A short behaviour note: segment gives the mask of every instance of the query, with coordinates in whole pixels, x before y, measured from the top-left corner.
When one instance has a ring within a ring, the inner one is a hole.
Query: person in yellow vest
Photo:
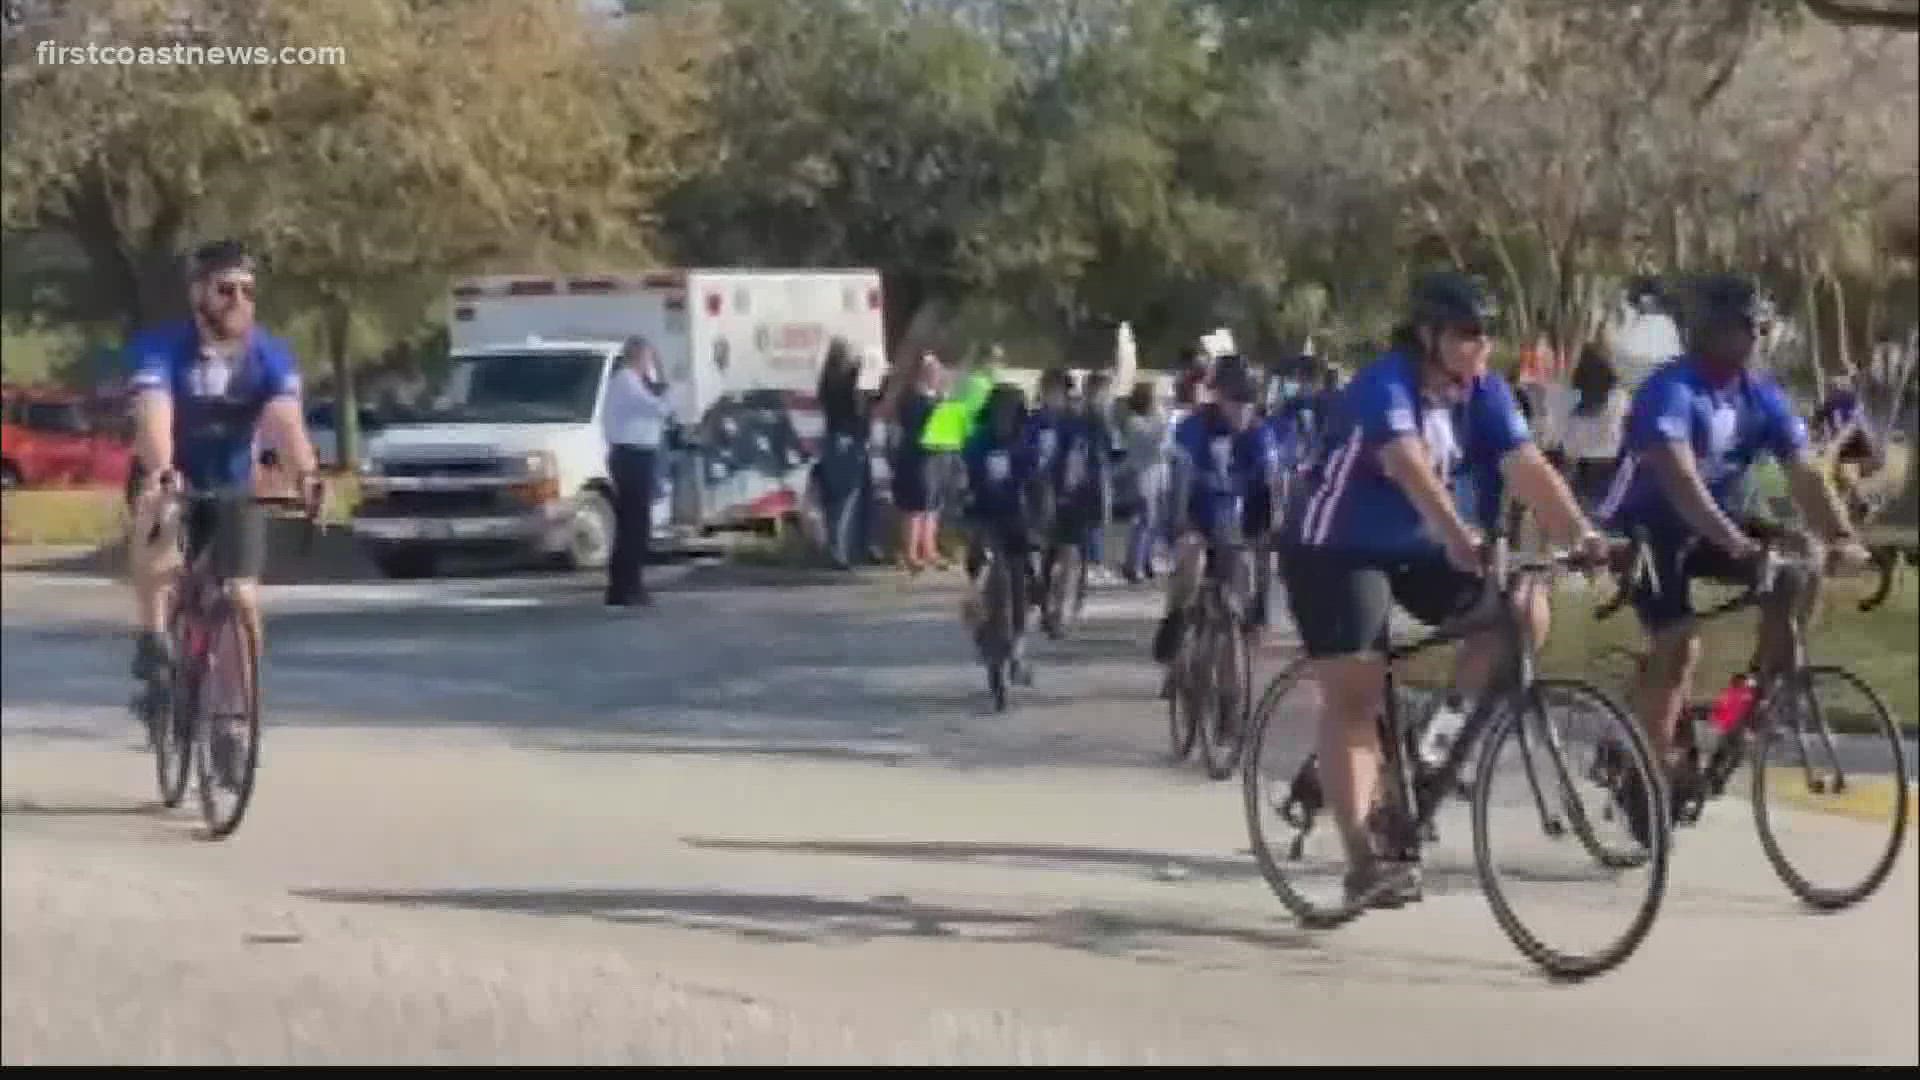
[[[958,497],[965,480],[959,457],[978,424],[997,379],[1002,350],[996,344],[984,355],[976,354],[929,417],[922,432],[921,447],[928,462],[929,483],[935,487],[934,500],[941,505]]]

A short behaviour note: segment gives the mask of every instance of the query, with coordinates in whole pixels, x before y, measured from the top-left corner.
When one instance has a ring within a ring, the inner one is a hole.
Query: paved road
[[[1472,883],[1465,815],[1444,817],[1427,902],[1328,934],[1306,934],[1283,918],[1248,856],[1238,789],[1164,764],[1164,717],[1140,662],[1153,601],[1122,593],[1101,596],[1080,639],[1039,649],[1041,683],[1006,717],[982,713],[982,679],[966,658],[952,583],[750,584],[686,574],[649,613],[605,613],[591,583],[564,577],[274,588],[266,695],[272,719],[259,796],[242,832],[223,844],[200,842],[191,816],[154,810],[150,766],[130,735],[121,594],[103,580],[9,570],[4,579],[0,1058],[7,1062],[488,1063],[497,1062],[1916,1063],[1917,896],[1912,850],[1882,894],[1860,909],[1827,919],[1800,913],[1764,865],[1742,803],[1730,799],[1683,837],[1667,907],[1642,952],[1615,974],[1577,987],[1546,984],[1505,940]],[[1614,910],[1581,862],[1515,846],[1515,888],[1541,917],[1576,929]],[[1824,849],[1854,852],[1870,834],[1854,823],[1819,817],[1795,825]]]

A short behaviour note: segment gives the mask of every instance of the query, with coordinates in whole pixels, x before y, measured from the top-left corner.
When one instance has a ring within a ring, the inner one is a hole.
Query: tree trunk
[[[328,346],[335,384],[335,426],[339,467],[349,472],[357,472],[359,461],[359,438],[357,396],[349,354],[351,310],[345,301],[336,299],[328,302],[326,321]]]
[[[1846,306],[1846,296],[1840,272],[1831,272],[1827,275],[1835,310],[1835,331],[1837,370],[1851,375],[1854,370],[1851,354]]]
[[[1801,265],[1802,304],[1806,324],[1805,333],[1808,349],[1808,359],[1813,372],[1816,387],[1820,396],[1824,397],[1823,353],[1819,314],[1816,276],[1812,267],[1803,259]]]

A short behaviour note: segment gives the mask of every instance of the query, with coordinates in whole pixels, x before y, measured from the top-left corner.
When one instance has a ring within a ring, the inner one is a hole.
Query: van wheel
[[[614,537],[615,525],[614,508],[603,494],[589,490],[578,497],[564,557],[566,566],[573,571],[603,569],[609,561]]]

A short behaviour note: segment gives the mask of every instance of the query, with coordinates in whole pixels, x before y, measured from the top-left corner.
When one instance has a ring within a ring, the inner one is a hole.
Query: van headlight
[[[518,477],[508,490],[517,501],[530,508],[541,508],[560,499],[557,459],[551,451],[534,451],[528,453],[520,460]]]

